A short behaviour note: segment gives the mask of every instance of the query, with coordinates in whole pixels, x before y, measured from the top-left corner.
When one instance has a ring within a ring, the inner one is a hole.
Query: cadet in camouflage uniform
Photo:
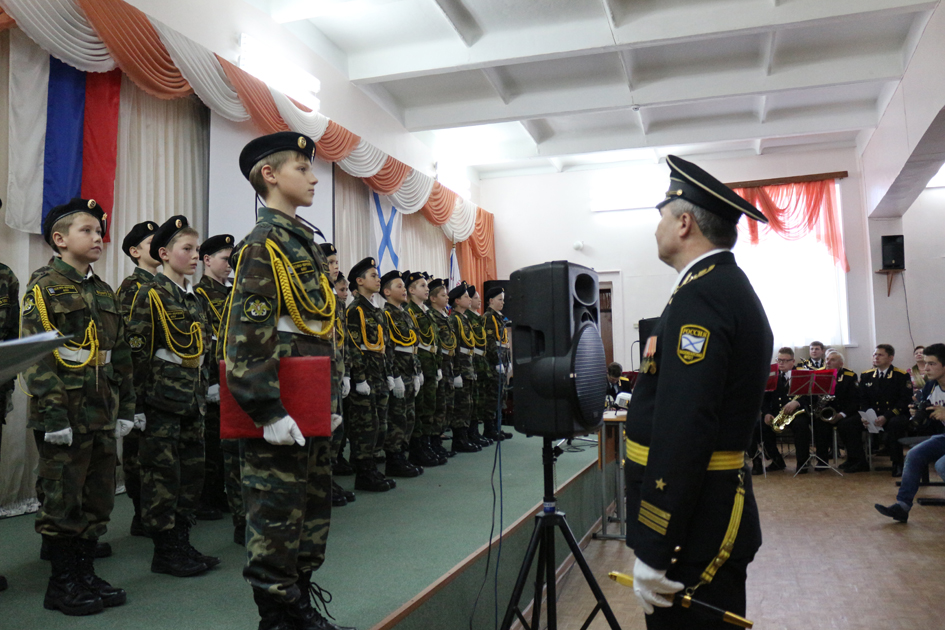
[[[117,292],[122,313],[127,322],[134,301],[142,284],[152,281],[161,263],[151,258],[149,250],[151,239],[159,226],[154,221],[145,221],[134,226],[122,241],[122,250],[135,264],[135,271],[123,280]],[[133,501],[134,513],[129,533],[134,536],[148,536],[141,522],[141,476],[139,456],[140,441],[143,435],[141,429],[146,423],[143,404],[143,392],[136,391],[136,400],[141,401],[140,406],[136,404],[135,417],[137,425],[123,440],[122,449],[122,464],[127,495]],[[143,383],[150,366],[149,361],[140,361],[133,364],[137,376],[136,383]],[[151,340],[138,340],[149,344]]]
[[[356,288],[355,297],[346,310],[346,339],[347,365],[352,384],[349,400],[348,434],[351,445],[351,462],[356,471],[355,488],[368,491],[383,492],[396,487],[396,482],[382,475],[377,469],[373,457],[382,433],[386,434],[388,397],[394,383],[386,355],[387,340],[383,312],[372,304],[372,297],[381,289],[375,259],[369,257],[358,262],[348,274],[349,282]]]
[[[223,341],[228,389],[243,410],[263,432],[263,438],[241,439],[243,496],[247,522],[247,563],[242,575],[250,583],[261,619],[258,630],[288,630],[292,628],[338,630],[313,607],[310,592],[325,593],[311,579],[324,560],[331,515],[330,437],[305,437],[282,404],[279,378],[280,358],[321,356],[334,357],[332,345],[335,299],[327,278],[327,262],[315,243],[313,229],[296,217],[297,206],[311,206],[317,180],[310,168],[316,146],[309,137],[289,131],[256,138],[245,146],[239,158],[240,170],[267,205],[259,209],[256,224],[250,233],[234,250],[232,261],[236,272]]]
[[[497,413],[500,404],[504,402],[507,369],[510,361],[509,353],[510,349],[508,329],[501,311],[504,305],[504,292],[501,287],[495,286],[485,292],[486,310],[483,316],[483,325],[486,337],[484,363],[485,368],[481,383],[480,417],[483,423],[484,437],[494,440],[504,440],[512,437],[511,433],[502,431],[497,422]]]
[[[449,317],[449,327],[456,339],[457,345],[452,359],[454,392],[453,399],[453,414],[451,420],[453,435],[453,450],[460,452],[479,452],[482,446],[468,438],[468,429],[471,417],[474,410],[474,400],[476,375],[473,362],[475,343],[472,330],[465,314],[471,302],[468,292],[468,285],[464,281],[448,292],[451,309]]]
[[[346,304],[349,294],[349,287],[347,279],[343,273],[339,272],[334,282],[334,287],[336,298],[336,325],[337,337],[340,341],[340,354],[344,363],[344,375],[342,383],[342,415],[344,419],[349,413],[349,398],[351,387],[351,381],[348,371],[348,354],[345,342],[346,334]],[[342,421],[342,431],[333,432],[332,441],[332,457],[333,475],[338,476],[350,476],[354,474],[354,470],[343,454],[344,448],[348,441],[348,424]],[[346,500],[350,501],[354,495],[346,491]]]
[[[445,430],[452,427],[455,394],[454,387],[453,359],[457,346],[456,336],[450,327],[447,307],[449,299],[445,280],[438,278],[428,282],[429,296],[427,302],[430,314],[437,327],[437,341],[439,352],[439,365],[436,404],[433,419],[435,437],[430,439],[434,450],[438,449],[450,457],[457,455],[455,434],[449,451],[442,446],[442,435]]]
[[[53,330],[75,338],[24,372],[30,396],[28,428],[33,429],[40,456],[38,474],[43,500],[34,528],[44,537],[53,569],[43,606],[72,616],[92,613],[126,602],[125,590],[115,588],[94,574],[93,560],[96,542],[106,531],[114,503],[117,437],[127,434],[133,426],[134,402],[131,356],[125,340],[125,325],[114,291],[94,273],[90,265],[102,255],[106,215],[93,200],[73,199],[70,203],[53,208],[43,222],[43,237],[61,256],[34,273],[26,289],[22,305],[22,337]]]
[[[479,431],[479,427],[484,386],[484,379],[486,375],[485,352],[486,339],[482,317],[479,313],[482,301],[474,285],[468,285],[467,292],[470,298],[470,308],[465,311],[474,342],[473,357],[473,366],[476,376],[473,389],[473,403],[467,433],[467,440],[482,447],[491,445],[493,441],[483,436]]]
[[[441,435],[434,422],[436,407],[436,394],[441,373],[439,366],[440,360],[437,342],[437,326],[431,311],[423,302],[430,296],[425,275],[420,272],[404,272],[403,277],[410,298],[407,310],[417,334],[417,355],[422,376],[422,382],[415,399],[415,408],[416,422],[409,448],[411,462],[419,466],[434,466],[446,464],[448,460],[446,451],[440,445],[439,450],[434,449],[432,439]]]
[[[233,235],[221,234],[209,238],[200,245],[199,256],[204,265],[204,273],[195,287],[195,291],[201,300],[211,328],[210,348],[207,358],[209,370],[209,382],[204,429],[205,455],[205,472],[203,488],[197,511],[197,519],[216,520],[222,517],[221,511],[231,511],[234,528],[234,541],[241,545],[245,539],[245,519],[243,515],[239,471],[239,446],[236,440],[220,441],[220,426],[219,363],[215,360],[224,304],[231,290],[229,258],[235,243]]]
[[[415,428],[415,397],[420,384],[419,362],[416,355],[418,338],[413,322],[406,310],[407,293],[400,271],[392,270],[381,278],[382,291],[385,298],[384,317],[390,341],[386,348],[387,358],[394,380],[394,385],[389,399],[388,430],[383,448],[386,454],[385,474],[391,477],[417,477],[424,471],[407,460],[407,449]]]
[[[162,260],[164,270],[140,288],[129,318],[128,337],[136,362],[146,361],[150,368],[136,385],[143,394],[146,422],[139,454],[142,472],[142,522],[155,543],[151,571],[181,577],[197,575],[218,564],[220,559],[199,553],[189,542],[189,532],[193,523],[204,479],[204,421],[209,374],[210,327],[203,305],[186,277],[196,270],[198,259],[198,235],[184,216],[170,217],[154,234],[149,248],[152,258]]]
[[[0,342],[16,338],[18,334],[19,318],[19,284],[15,275],[9,267],[0,262]],[[15,378],[5,383],[0,384],[0,450],[2,450],[2,432],[6,417],[13,410],[13,394],[15,383]],[[0,592],[7,589],[7,579],[0,574]]]

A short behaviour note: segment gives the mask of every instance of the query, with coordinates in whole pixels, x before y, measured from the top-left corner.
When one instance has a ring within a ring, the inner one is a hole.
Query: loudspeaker
[[[881,236],[882,244],[882,269],[904,269],[904,239],[903,235]]]
[[[512,319],[512,357],[514,365],[513,393],[515,401],[515,429],[521,433],[554,438],[564,438],[595,431],[602,422],[607,386],[605,353],[599,330],[599,278],[592,269],[565,261],[555,261],[520,269],[512,273],[506,293],[508,301],[504,312]]]

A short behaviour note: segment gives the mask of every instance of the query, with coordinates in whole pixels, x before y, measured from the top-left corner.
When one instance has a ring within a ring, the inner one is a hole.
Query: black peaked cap
[[[669,190],[665,193],[665,199],[656,206],[661,208],[672,201],[680,198],[736,224],[743,214],[763,223],[768,223],[768,219],[755,207],[737,194],[733,190],[698,166],[674,155],[667,155],[666,160],[671,169]]]

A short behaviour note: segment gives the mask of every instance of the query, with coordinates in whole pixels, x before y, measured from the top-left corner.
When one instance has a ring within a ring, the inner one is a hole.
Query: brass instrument
[[[780,433],[799,415],[807,411],[800,407],[797,411],[789,415],[784,412],[784,408],[772,421],[771,426],[776,433]],[[791,402],[797,401],[802,396],[798,395],[791,400]]]
[[[836,397],[831,395],[821,395],[813,410],[813,417],[828,422],[837,414],[836,410],[828,405]]]

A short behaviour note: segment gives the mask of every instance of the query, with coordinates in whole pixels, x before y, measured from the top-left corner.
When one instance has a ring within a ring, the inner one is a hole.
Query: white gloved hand
[[[463,380],[461,376],[458,375],[453,378],[453,384],[454,388],[462,388],[463,386]]]
[[[387,385],[388,391],[392,391],[395,387],[395,382],[393,377],[391,376],[387,376]]]
[[[504,374],[504,365],[500,363],[495,368],[496,372],[499,374]]]
[[[436,378],[437,382],[441,381],[443,377],[442,369],[437,369],[437,373]]]
[[[300,446],[305,445],[305,439],[302,435],[301,431],[292,417],[287,415],[281,419],[271,424],[264,426],[264,439],[269,443],[275,445],[290,445],[294,442]]]
[[[71,446],[73,439],[73,432],[71,427],[59,431],[51,432],[46,432],[44,436],[44,441],[51,444],[58,445]]]
[[[122,419],[117,419],[115,429],[115,435],[114,433],[116,439],[128,435],[135,426],[134,421]]]
[[[218,383],[213,385],[209,386],[206,396],[206,401],[212,403],[220,403],[220,387]]]
[[[371,392],[371,389],[367,381],[362,381],[357,383],[355,387],[355,391],[359,394],[363,396],[369,396]]]
[[[682,583],[671,581],[665,578],[666,571],[654,569],[638,558],[635,563],[633,573],[634,584],[633,589],[636,596],[644,610],[645,614],[652,614],[655,606],[664,608],[672,606],[673,600],[672,595],[685,587]]]
[[[136,413],[133,420],[134,428],[138,430],[143,432],[146,427],[146,417],[145,413]]]
[[[418,374],[419,382],[419,386],[416,388],[418,389],[424,385],[425,381],[425,377],[423,373],[422,372]]]
[[[351,386],[351,381],[349,376],[344,376],[342,382],[342,398],[346,397],[350,394]]]
[[[392,392],[395,398],[401,399],[405,397],[405,390],[406,392],[405,384],[401,376],[397,376],[393,381]]]
[[[13,392],[11,391],[7,393],[6,404],[6,413],[8,414],[12,413],[14,408],[13,399]]]
[[[422,386],[423,382],[423,378],[422,374],[414,375],[414,395],[418,394]]]
[[[343,419],[341,415],[337,414],[331,414],[331,431],[334,432],[342,423]]]

